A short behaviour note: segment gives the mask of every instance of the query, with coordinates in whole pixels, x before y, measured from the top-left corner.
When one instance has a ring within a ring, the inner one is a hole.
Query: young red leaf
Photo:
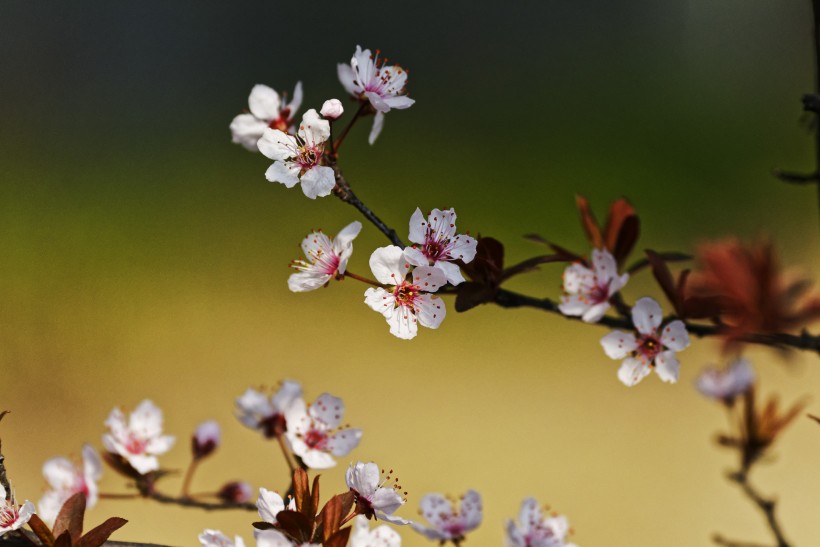
[[[70,533],[66,530],[61,534],[57,537],[54,543],[54,547],[72,547],[72,541]]]
[[[313,531],[310,519],[302,513],[297,511],[284,510],[277,514],[277,521],[281,529],[288,534],[294,539],[301,543],[311,541],[311,536]]]
[[[75,547],[101,547],[114,532],[126,524],[128,521],[119,517],[111,517],[81,537],[79,542]]]
[[[311,499],[312,501],[311,506],[309,510],[306,514],[312,521],[316,515],[317,511],[319,507],[320,499],[320,494],[319,481],[320,475],[317,474],[314,478],[313,482]]]
[[[342,529],[337,532],[327,540],[323,542],[323,547],[344,547],[347,545],[351,530],[350,526]]]
[[[631,216],[624,219],[613,246],[611,252],[616,261],[619,266],[623,264],[632,251],[639,237],[640,229],[640,222],[637,216]]]
[[[615,249],[617,249],[619,244],[619,240],[623,240],[623,245],[628,246],[630,251],[637,238],[637,232],[634,233],[634,239],[630,245],[626,245],[629,243],[629,231],[634,230],[637,226],[628,227],[628,223],[637,224],[638,218],[635,209],[625,198],[619,198],[611,204],[604,230],[604,246],[615,256]]]
[[[326,541],[339,530],[340,524],[343,517],[342,512],[342,501],[339,496],[334,496],[326,503],[321,512],[322,528],[322,538]]]
[[[33,514],[28,521],[28,525],[46,547],[52,547],[54,543],[55,539],[51,531],[45,523],[35,514]]]
[[[589,240],[593,248],[600,249],[604,248],[605,243],[598,224],[589,207],[587,199],[584,196],[576,195],[576,203],[581,215],[582,225]]]
[[[655,252],[647,249],[645,252],[652,269],[653,275],[669,301],[679,316],[683,317],[683,312],[680,298],[677,292],[677,287],[673,277],[665,261]]]
[[[79,540],[82,534],[84,514],[86,507],[86,498],[84,493],[78,492],[69,498],[62,506],[56,518],[53,530],[53,534],[59,541],[60,537],[63,533],[68,532],[70,536],[70,544],[76,544]]]
[[[304,505],[309,502],[309,498],[310,494],[309,489],[309,483],[307,473],[301,468],[294,469],[293,478],[293,488],[297,511],[303,512]]]

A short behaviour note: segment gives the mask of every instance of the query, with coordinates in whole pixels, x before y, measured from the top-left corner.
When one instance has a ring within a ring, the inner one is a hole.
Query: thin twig
[[[712,538],[713,542],[718,545],[725,547],[771,547],[768,545],[741,541],[731,540],[725,538],[719,534],[715,534]]]
[[[147,497],[160,503],[177,505],[185,507],[193,507],[206,510],[226,510],[235,509],[251,511],[257,511],[256,504],[245,502],[206,502],[190,498],[176,497],[169,496],[156,491],[148,494]]]
[[[337,164],[333,163],[329,166],[333,168],[336,180],[336,186],[333,190],[334,194],[343,201],[351,205],[361,212],[372,224],[389,238],[394,245],[404,248],[405,246],[394,230],[388,226],[355,195],[346,179],[343,175]]]
[[[789,543],[785,539],[782,529],[775,516],[775,509],[776,501],[764,498],[750,483],[747,473],[741,471],[729,475],[729,479],[738,484],[753,503],[764,513],[768,525],[777,543],[777,547],[789,547]]]
[[[186,471],[181,490],[182,497],[188,498],[190,497],[189,492],[190,484],[193,477],[194,473],[198,466],[199,462],[199,458],[193,458]]]

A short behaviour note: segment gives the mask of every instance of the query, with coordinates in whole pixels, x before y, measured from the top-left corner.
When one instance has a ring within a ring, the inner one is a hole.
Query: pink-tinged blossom
[[[507,521],[506,529],[505,546],[510,547],[576,547],[573,543],[568,543],[566,538],[569,533],[569,525],[566,517],[560,515],[554,516],[545,515],[535,498],[528,498],[523,501],[519,515],[519,523],[515,523],[511,520]]]
[[[303,292],[317,289],[323,286],[338,274],[343,274],[353,250],[352,242],[359,233],[362,227],[361,222],[355,221],[341,230],[333,240],[320,231],[315,231],[307,235],[300,245],[306,258],[293,261],[290,266],[298,271],[290,276],[288,280],[288,287],[293,292]]]
[[[127,424],[123,412],[118,408],[113,409],[105,423],[110,432],[103,435],[103,444],[109,452],[122,456],[139,474],[145,474],[159,469],[159,463],[156,456],[161,455],[170,450],[175,440],[174,436],[162,435],[163,413],[152,401],[145,399],[130,415]]]
[[[425,526],[417,522],[411,522],[412,528],[429,539],[444,542],[449,541],[460,542],[467,533],[477,528],[482,520],[483,511],[481,495],[474,490],[468,490],[460,499],[459,503],[455,504],[444,496],[437,493],[426,494],[420,501],[420,512],[431,525]]]
[[[639,335],[614,331],[602,338],[600,342],[607,356],[613,359],[624,359],[617,376],[626,386],[634,386],[654,369],[662,381],[672,383],[677,382],[680,366],[675,353],[688,347],[690,340],[684,324],[681,320],[673,320],[659,330],[663,317],[659,304],[653,298],[645,297],[638,300],[632,310],[632,321]]]
[[[369,519],[373,517],[393,524],[408,525],[410,521],[392,514],[407,501],[399,492],[401,487],[395,479],[392,483],[390,474],[384,476],[384,472],[379,469],[378,465],[372,462],[368,463],[358,462],[350,465],[346,473],[346,484],[354,494],[357,513],[365,516]]]
[[[206,457],[214,452],[220,443],[221,437],[221,431],[218,422],[212,420],[208,420],[198,425],[192,438],[192,451],[194,459],[200,459]]]
[[[376,112],[376,117],[369,138],[369,144],[373,144],[381,131],[384,120],[384,114],[392,109],[406,109],[413,105],[415,101],[404,94],[407,81],[407,72],[401,67],[397,65],[385,66],[385,60],[378,59],[379,53],[378,49],[374,58],[369,49],[362,50],[358,45],[349,65],[340,63],[337,70],[339,79],[346,91],[359,101],[368,102]]]
[[[10,495],[10,499],[5,500],[5,490],[0,487],[3,491],[2,499],[0,499],[0,537],[4,535],[8,532],[18,530],[28,522],[32,515],[36,513],[34,504],[27,499],[22,506],[18,506],[13,493]]]
[[[234,541],[220,531],[211,529],[205,529],[198,537],[201,547],[245,547],[244,540],[239,536],[235,536]]]
[[[310,109],[304,114],[295,137],[278,129],[266,128],[257,145],[261,153],[274,161],[265,174],[268,181],[283,183],[288,189],[300,182],[304,194],[312,199],[329,195],[335,185],[335,176],[332,168],[321,164],[324,154],[325,143],[330,135],[330,126],[328,121],[320,118],[315,109]]]
[[[339,100],[334,98],[325,101],[319,113],[325,118],[329,120],[333,120],[337,119],[342,116],[344,109],[342,104]]]
[[[405,248],[404,253],[408,262],[415,266],[434,266],[443,271],[448,282],[453,285],[457,285],[465,281],[459,267],[453,261],[460,260],[465,263],[471,262],[476,254],[477,241],[472,237],[461,234],[457,235],[455,226],[456,214],[453,208],[446,210],[433,209],[426,218],[418,207],[410,219],[409,228],[409,240],[416,244]]]
[[[386,525],[380,525],[372,529],[369,526],[367,517],[360,515],[355,518],[349,542],[349,547],[401,547],[401,536],[393,529]]]
[[[278,524],[276,517],[278,513],[286,509],[294,511],[296,510],[295,498],[291,498],[287,506],[286,506],[282,497],[276,492],[268,490],[264,488],[259,488],[259,497],[256,503],[258,513],[263,521],[273,524]]]
[[[402,249],[396,246],[381,247],[373,252],[370,258],[370,267],[377,280],[389,288],[369,288],[365,293],[365,303],[372,309],[383,314],[390,327],[390,333],[402,339],[412,339],[417,335],[418,323],[429,328],[437,329],[445,317],[446,311],[443,300],[430,294],[446,283],[446,275],[441,269],[429,266],[419,266],[412,270],[412,282],[405,279],[411,268]]]
[[[285,535],[278,531],[273,529],[266,530],[255,530],[254,535],[257,547],[322,547],[317,544],[305,543],[297,544],[288,539]],[[233,540],[220,531],[211,529],[206,529],[198,537],[201,547],[245,547],[245,542],[240,536],[236,536]]]
[[[748,360],[739,357],[723,370],[713,366],[704,369],[697,380],[697,388],[704,395],[709,398],[721,401],[729,405],[733,403],[736,397],[745,393],[751,388],[755,380],[754,370]]]
[[[253,488],[249,483],[242,481],[232,481],[223,485],[216,494],[218,498],[229,503],[247,503],[251,499],[253,492]]]
[[[102,462],[97,452],[90,444],[85,444],[82,450],[83,460],[81,465],[77,465],[65,457],[56,457],[50,459],[43,464],[42,472],[49,485],[49,489],[44,494],[37,504],[38,514],[45,523],[52,526],[63,504],[73,495],[80,492],[84,493],[86,498],[86,506],[90,509],[96,505],[98,498],[98,483],[102,474]]]
[[[249,113],[240,114],[233,119],[230,125],[232,136],[232,142],[239,144],[249,150],[254,152],[258,151],[257,143],[262,136],[266,128],[277,129],[287,133],[293,131],[294,117],[302,102],[303,95],[301,82],[298,82],[295,87],[292,100],[288,103],[283,100],[276,91],[266,85],[258,84],[252,90],[249,97]]]
[[[302,388],[298,382],[286,380],[275,394],[270,396],[249,387],[244,394],[235,400],[238,413],[237,417],[247,427],[258,430],[267,438],[275,438],[284,433],[287,429],[285,414],[292,404],[302,398]]]
[[[336,462],[333,457],[345,456],[359,444],[362,434],[360,429],[344,427],[339,429],[345,408],[342,400],[324,392],[307,409],[303,400],[299,399],[288,409],[286,416],[288,426],[287,439],[294,454],[300,457],[310,469],[323,469],[335,466]]]
[[[584,322],[593,323],[599,321],[610,307],[609,299],[626,284],[629,278],[629,274],[618,275],[616,262],[614,258],[608,251],[595,249],[592,253],[592,270],[581,264],[573,264],[566,268],[563,275],[563,289],[565,294],[561,297],[560,310],[564,315],[573,316],[580,316]]]

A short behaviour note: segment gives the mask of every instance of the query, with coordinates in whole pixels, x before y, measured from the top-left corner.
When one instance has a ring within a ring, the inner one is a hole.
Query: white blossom
[[[565,541],[569,531],[569,525],[567,519],[563,515],[549,516],[545,515],[535,498],[526,498],[522,504],[517,524],[511,520],[507,521],[505,543],[507,547],[577,547]]]
[[[276,516],[280,512],[286,509],[291,510],[296,510],[295,499],[292,497],[286,507],[282,496],[276,492],[268,490],[264,488],[259,488],[259,497],[256,504],[258,512],[263,521],[273,524],[277,524]]]
[[[468,490],[456,505],[442,494],[434,493],[425,495],[420,502],[420,512],[429,523],[429,527],[416,522],[411,523],[412,528],[429,539],[444,542],[454,540],[459,541],[469,532],[477,528],[482,520],[483,511],[481,495],[474,490]]]
[[[362,224],[358,221],[354,221],[341,230],[333,240],[320,231],[313,231],[305,237],[301,244],[305,259],[293,260],[291,267],[299,271],[288,278],[288,288],[294,292],[302,292],[319,289],[338,274],[343,274],[353,250],[352,242],[361,230]]]
[[[238,411],[237,418],[246,426],[252,429],[259,430],[266,438],[274,438],[284,433],[287,428],[285,414],[292,404],[302,398],[302,389],[300,383],[286,379],[277,392],[269,397],[265,394],[252,388],[248,388],[244,394],[236,399],[235,403]]]
[[[96,505],[98,498],[98,483],[102,474],[102,463],[96,450],[90,444],[85,444],[82,449],[83,459],[81,466],[77,465],[65,457],[56,457],[50,459],[43,464],[42,472],[49,485],[48,489],[37,503],[38,515],[48,526],[53,526],[55,520],[64,503],[73,495],[80,492],[84,493],[86,497],[86,507],[90,509]]]
[[[344,109],[341,102],[337,99],[333,98],[325,101],[319,113],[325,118],[331,120],[335,120],[342,116]]]
[[[350,465],[346,473],[346,484],[353,492],[358,513],[369,517],[374,516],[379,519],[395,524],[408,524],[410,521],[392,514],[407,501],[398,491],[400,487],[396,482],[390,483],[391,475],[384,476],[377,464],[372,462],[368,463],[358,462]]]
[[[659,304],[653,298],[645,297],[638,300],[632,310],[632,322],[638,334],[614,331],[602,338],[600,342],[606,354],[613,359],[624,359],[618,373],[618,378],[627,386],[637,385],[653,368],[663,382],[675,383],[679,375],[679,362],[674,354],[688,347],[690,342],[684,323],[679,320],[672,321],[659,330],[663,317]]]
[[[252,90],[249,97],[249,113],[240,114],[233,119],[230,125],[232,136],[232,142],[240,144],[247,149],[254,152],[258,151],[257,142],[262,136],[266,128],[277,129],[284,132],[292,132],[295,114],[301,105],[303,95],[301,82],[298,82],[295,87],[292,100],[288,103],[281,99],[278,93],[267,85],[257,84]]]
[[[159,469],[159,463],[156,456],[164,454],[171,448],[175,440],[174,436],[162,435],[162,426],[163,420],[162,411],[151,401],[146,399],[130,414],[128,424],[123,413],[118,407],[113,409],[105,423],[111,432],[103,435],[103,444],[109,452],[122,456],[140,475]]]
[[[404,256],[402,249],[396,246],[386,246],[378,249],[371,254],[370,267],[377,280],[390,288],[369,288],[365,293],[365,303],[372,309],[383,314],[390,327],[391,334],[403,339],[413,339],[417,334],[418,328],[417,323],[429,328],[437,329],[445,317],[446,311],[443,300],[430,294],[446,283],[446,276],[442,269],[429,266],[419,266],[412,270],[412,281],[407,281],[406,276],[410,270],[410,265]]]
[[[0,537],[9,532],[17,530],[24,526],[36,512],[34,504],[27,499],[21,507],[17,505],[14,494],[11,494],[10,499],[5,500],[5,492],[0,502]]]
[[[287,410],[286,417],[288,427],[286,435],[292,450],[311,469],[322,469],[335,466],[336,462],[333,457],[345,456],[359,444],[362,434],[361,429],[344,427],[339,429],[344,411],[344,404],[342,400],[327,393],[323,393],[307,409],[303,400],[299,399]]]
[[[433,209],[426,218],[418,207],[410,219],[409,228],[409,240],[417,245],[405,247],[404,254],[408,262],[415,266],[434,266],[443,271],[448,282],[453,285],[457,285],[465,281],[458,266],[453,262],[459,260],[468,263],[472,261],[476,254],[477,241],[472,237],[461,234],[457,235],[455,226],[456,214],[453,208],[446,210]]]
[[[728,365],[728,367],[722,370],[715,367],[708,367],[701,373],[697,380],[697,387],[700,392],[707,397],[725,402],[729,404],[738,396],[749,390],[754,383],[755,379],[754,371],[749,361],[743,358],[738,358]]]
[[[566,268],[563,277],[563,287],[564,293],[559,308],[562,313],[569,316],[580,316],[584,322],[594,323],[600,320],[610,307],[609,299],[626,284],[629,278],[629,274],[618,275],[616,262],[614,258],[608,251],[595,249],[592,253],[592,270],[581,264],[573,264]]]
[[[359,515],[355,518],[349,542],[349,547],[401,547],[401,536],[393,529],[386,525],[380,525],[372,529],[370,528],[367,517],[363,515]]]

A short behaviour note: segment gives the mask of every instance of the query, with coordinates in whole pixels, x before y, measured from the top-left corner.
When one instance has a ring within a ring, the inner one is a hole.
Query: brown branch
[[[782,529],[775,516],[775,508],[776,502],[762,496],[749,482],[747,473],[740,471],[729,475],[728,478],[739,485],[747,496],[764,514],[768,525],[777,543],[777,547],[790,547],[784,536]]]
[[[724,547],[771,547],[768,545],[743,541],[729,540],[718,534],[715,534],[712,539],[715,544],[720,545]]]
[[[239,510],[254,511],[258,510],[255,504],[247,502],[206,502],[191,498],[181,497],[173,497],[155,491],[147,494],[145,497],[164,504],[169,504],[197,508],[209,511],[214,510],[230,510],[235,509]]]
[[[736,338],[742,342],[773,347],[806,350],[820,354],[820,336],[816,336],[804,331],[799,335],[784,333],[762,334],[749,334]],[[503,289],[499,289],[492,302],[503,308],[514,308],[529,307],[560,315],[569,321],[581,321],[580,317],[566,316],[561,313],[556,302],[548,298],[541,299],[517,293]],[[685,322],[688,333],[698,337],[720,336],[725,333],[719,326]],[[595,324],[616,329],[634,330],[630,319],[617,317],[605,316]]]

